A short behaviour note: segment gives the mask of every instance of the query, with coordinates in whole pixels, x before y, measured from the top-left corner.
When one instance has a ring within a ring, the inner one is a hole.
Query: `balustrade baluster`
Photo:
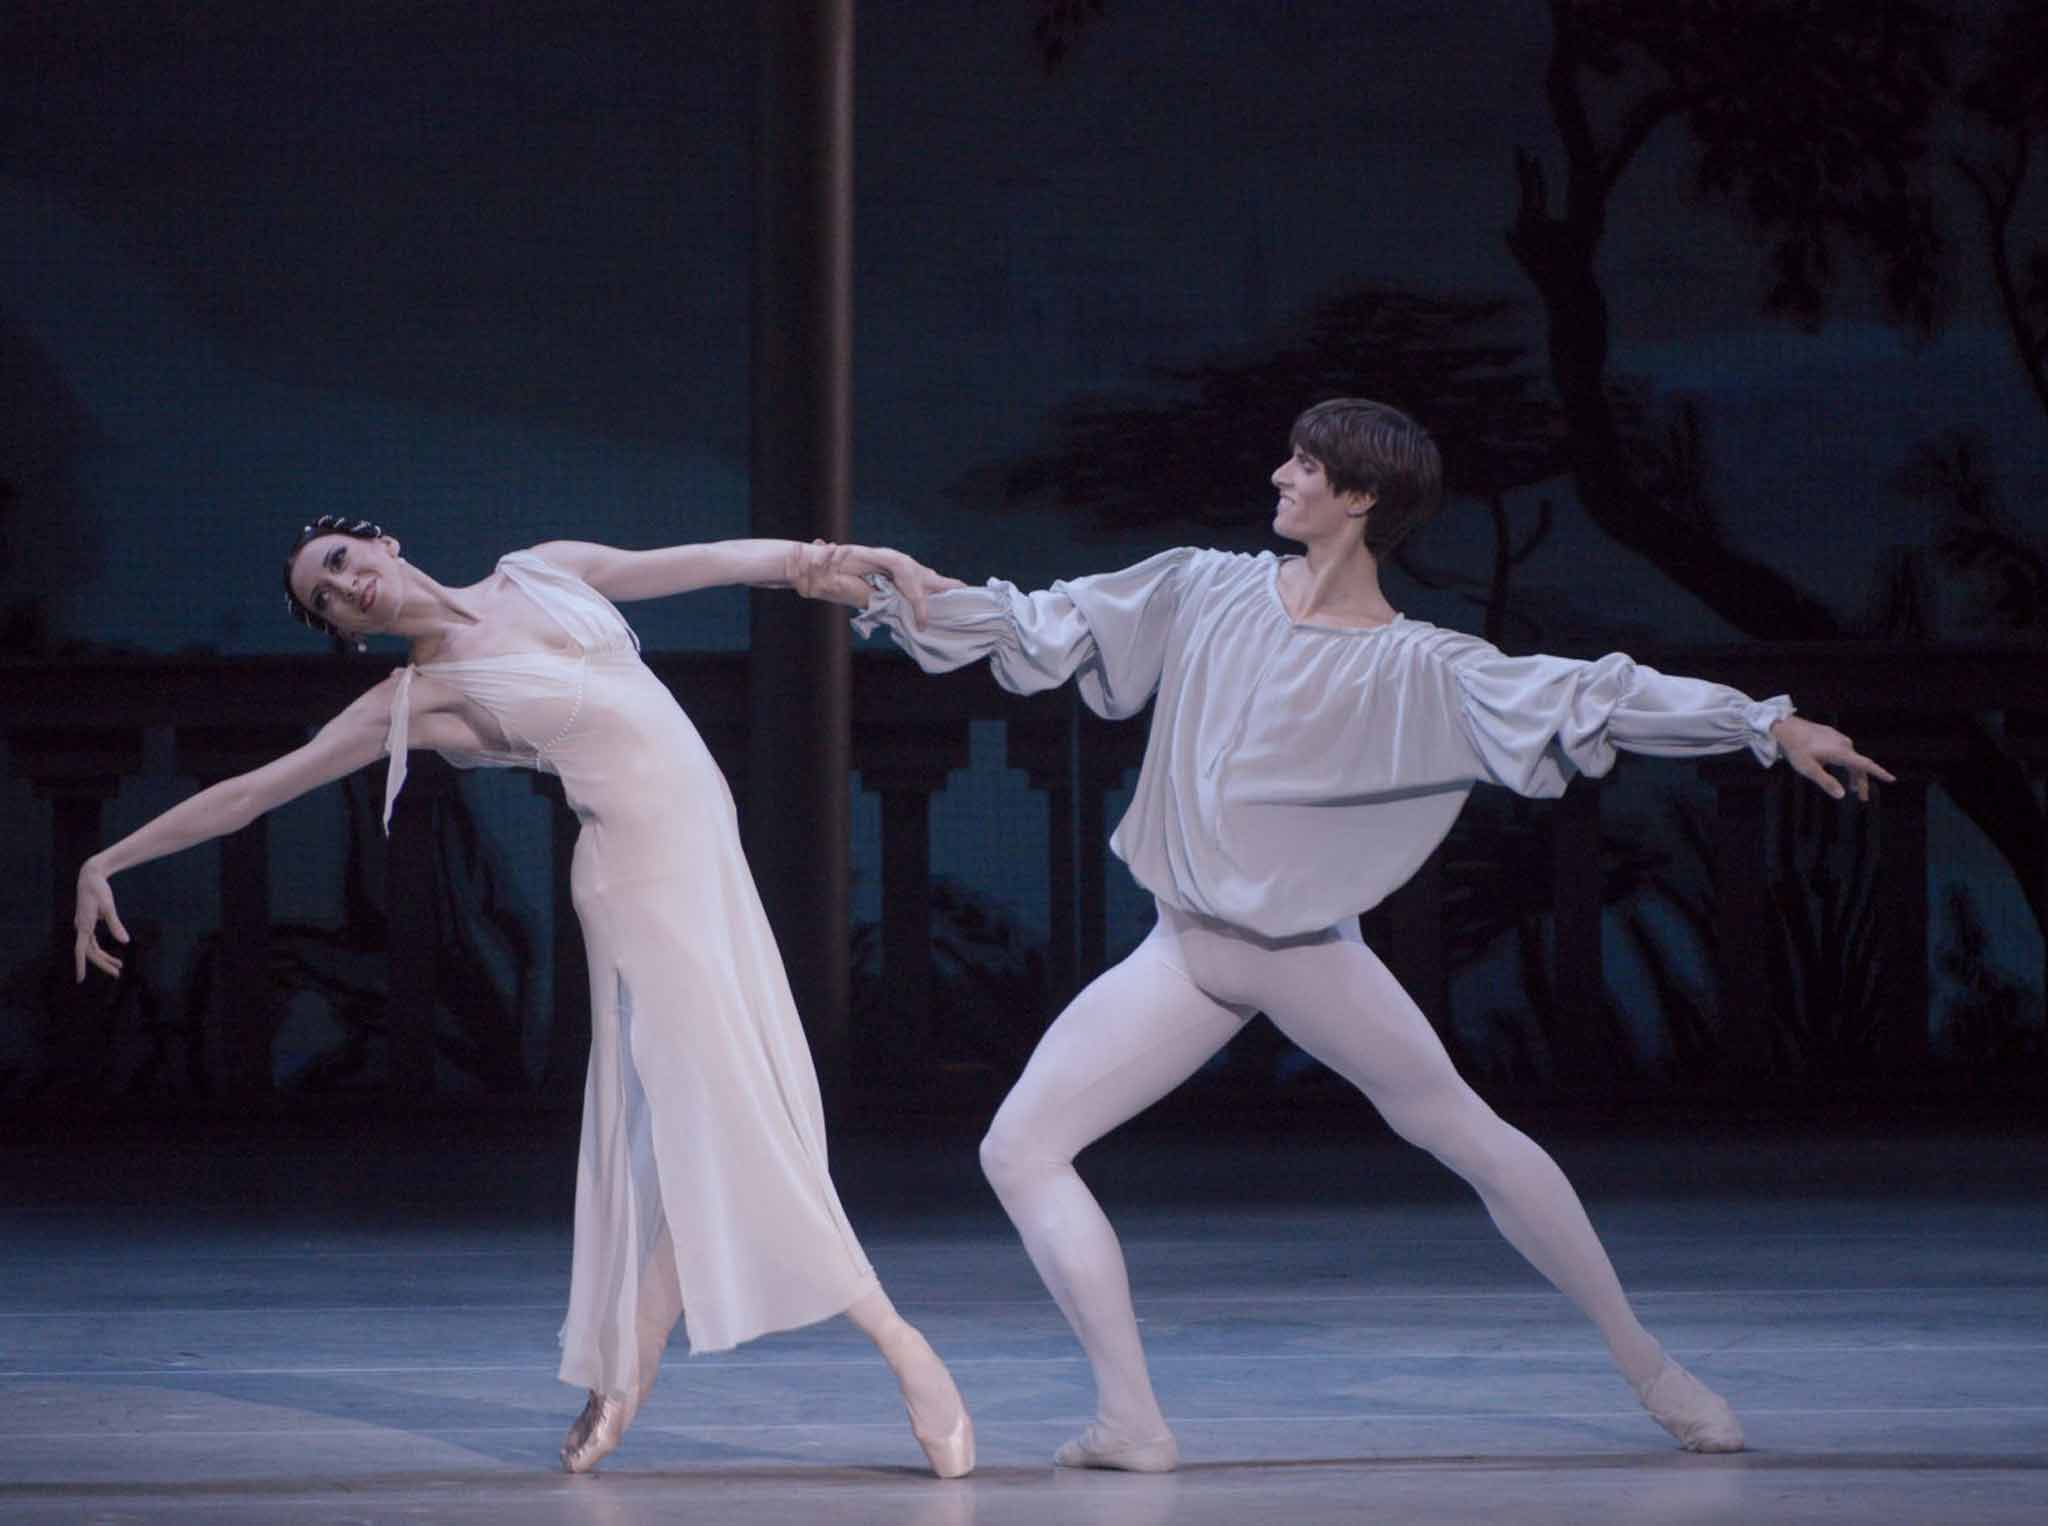
[[[140,771],[142,750],[141,728],[27,727],[8,731],[12,770],[30,780],[34,794],[51,805],[52,847],[50,866],[51,939],[49,953],[51,976],[44,986],[51,1003],[45,1034],[52,1051],[52,1068],[66,1080],[66,1090],[87,1091],[106,1084],[111,1061],[111,1010],[93,987],[75,984],[71,974],[77,872],[83,861],[101,846],[104,806],[117,795],[123,775]],[[106,1014],[89,1022],[88,1014]]]
[[[1715,971],[1722,1063],[1755,1072],[1772,1067],[1773,1036],[1770,1030],[1771,994],[1768,981],[1768,944],[1771,934],[1766,855],[1765,808],[1771,777],[1744,754],[1709,760],[1700,767],[1716,791],[1716,807],[1712,838],[1714,910],[1717,939]]]
[[[1448,974],[1444,947],[1443,904],[1445,891],[1444,846],[1439,845],[1410,879],[1386,899],[1384,923],[1388,969],[1438,1030],[1448,1030],[1451,1020]]]
[[[1079,728],[1076,834],[1078,887],[1079,982],[1090,980],[1107,966],[1107,892],[1109,875],[1118,871],[1108,850],[1107,794],[1121,786],[1127,774],[1139,766],[1145,747],[1149,717],[1135,717],[1119,722],[1107,722],[1081,706],[1076,706]]]
[[[1601,786],[1598,780],[1582,778],[1573,782],[1562,797],[1546,805],[1551,847],[1551,989],[1560,1019],[1557,1029],[1570,1052],[1556,1056],[1560,1083],[1568,1087],[1614,1074],[1618,1057],[1607,1052],[1610,1025],[1596,1020],[1606,1002],[1602,929],[1604,882],[1600,835]]]
[[[1006,765],[1024,772],[1032,788],[1043,791],[1048,801],[1048,845],[1049,937],[1047,967],[1050,1004],[1055,1010],[1078,990],[1076,879],[1076,730],[1080,707],[1069,691],[1029,705],[1012,706],[1006,720]]]
[[[970,717],[958,704],[959,685],[936,684],[905,664],[861,664],[856,677],[853,762],[863,787],[881,797],[881,972],[889,1025],[896,1029],[894,1045],[900,1052],[923,1053],[931,1042],[935,981],[932,953],[930,806],[952,772],[967,767],[970,751]],[[875,1080],[879,1056],[871,1034],[854,1036],[856,1080]]]
[[[270,906],[268,819],[261,817],[218,842],[220,937],[215,994],[221,1020],[218,1032],[220,1071],[228,1095],[248,1099],[272,1091],[273,1045],[280,1017],[269,988]],[[174,729],[177,771],[195,779],[201,788],[255,768],[296,747],[304,738],[303,728],[181,726]]]
[[[447,934],[441,914],[439,877],[435,869],[440,802],[454,787],[454,769],[431,753],[415,751],[409,760],[409,776],[393,813],[386,858],[387,992],[386,1015],[389,1088],[399,1095],[424,1095],[435,1090],[436,1049],[435,1028],[438,941]]]

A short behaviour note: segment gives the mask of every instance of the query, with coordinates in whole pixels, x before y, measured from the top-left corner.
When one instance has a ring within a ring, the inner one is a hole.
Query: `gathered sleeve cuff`
[[[389,835],[392,812],[407,775],[411,691],[417,670],[409,664],[400,671],[393,699],[386,744],[388,758],[382,824],[385,835]]]
[[[876,592],[852,623],[863,636],[882,629],[927,672],[946,672],[986,657],[997,682],[1009,692],[1031,695],[1076,678],[1085,704],[1105,718],[1118,719],[1139,712],[1157,689],[1182,572],[1193,552],[1168,551],[1122,571],[1054,583],[1049,590],[1026,593],[1007,581],[993,578],[981,587],[945,591],[928,597],[926,625],[918,629],[899,593],[885,577],[869,579]]]
[[[1760,701],[1725,685],[1658,672],[1616,652],[1590,663],[1543,656],[1509,658],[1477,642],[1478,651],[1455,665],[1460,720],[1485,777],[1527,795],[1558,795],[1574,774],[1604,775],[1620,750],[1665,757],[1697,757],[1748,749],[1762,766],[1776,762],[1780,749],[1769,727],[1794,712],[1789,697],[1781,695]]]

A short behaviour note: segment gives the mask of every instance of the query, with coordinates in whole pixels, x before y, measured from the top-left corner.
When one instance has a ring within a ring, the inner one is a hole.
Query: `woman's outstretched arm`
[[[357,699],[302,746],[258,768],[205,788],[86,860],[79,870],[75,924],[75,976],[82,982],[89,964],[111,975],[120,974],[121,961],[97,942],[98,925],[104,921],[118,942],[128,942],[108,881],[115,873],[234,832],[275,807],[374,762],[384,751],[399,674],[395,673]],[[463,750],[480,746],[472,731],[428,682],[413,685],[412,735],[415,745]]]
[[[738,539],[633,551],[588,542],[554,541],[535,547],[534,553],[575,574],[613,602],[636,601],[722,586],[795,588],[809,596],[862,607],[867,599],[866,575],[881,574],[896,584],[922,624],[926,593],[960,585],[954,580],[943,578],[904,553],[889,549],[768,539]]]

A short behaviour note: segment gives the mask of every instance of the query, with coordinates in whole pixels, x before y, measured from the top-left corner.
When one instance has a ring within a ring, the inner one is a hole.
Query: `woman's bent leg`
[[[875,1287],[846,1310],[853,1323],[872,1340],[898,1380],[916,1439],[924,1450],[935,1474],[942,1478],[959,1477],[973,1470],[975,1455],[972,1422],[950,1374],[920,1331],[903,1319],[881,1287]]]
[[[1138,1447],[1121,1465],[1142,1468],[1172,1467],[1171,1439],[1151,1387],[1132,1305],[1125,1262],[1114,1230],[1072,1165],[1076,1153],[1168,1093],[1241,1029],[1245,1016],[1204,995],[1167,955],[1169,940],[1157,930],[1136,952],[1092,982],[1051,1025],[994,1119],[980,1150],[984,1170],[1046,1285],[1077,1335],[1091,1364],[1098,1391],[1099,1427],[1061,1452],[1063,1461],[1115,1466],[1118,1441]]]

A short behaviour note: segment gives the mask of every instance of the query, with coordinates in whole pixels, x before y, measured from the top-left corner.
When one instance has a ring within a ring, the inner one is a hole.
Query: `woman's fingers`
[[[101,947],[96,939],[96,927],[79,931],[75,947],[75,981],[83,983],[89,965],[115,977],[121,974],[122,961]]]

